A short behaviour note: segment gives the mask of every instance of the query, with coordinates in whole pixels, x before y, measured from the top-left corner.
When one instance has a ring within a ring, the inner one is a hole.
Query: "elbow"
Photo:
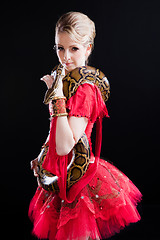
[[[66,148],[66,150],[64,149],[63,149],[56,147],[56,151],[57,155],[62,156],[64,156],[68,154],[69,152],[69,150],[68,152]]]
[[[64,144],[56,145],[56,151],[57,155],[62,156],[68,155],[73,148],[75,144],[75,142],[70,143],[72,144]]]
[[[71,148],[65,148],[65,149],[60,147],[56,147],[56,151],[57,155],[62,156],[68,155],[71,150]]]

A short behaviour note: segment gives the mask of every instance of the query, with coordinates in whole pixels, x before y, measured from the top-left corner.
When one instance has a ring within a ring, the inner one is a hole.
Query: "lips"
[[[72,62],[68,62],[64,64],[67,66],[69,66],[73,64]]]

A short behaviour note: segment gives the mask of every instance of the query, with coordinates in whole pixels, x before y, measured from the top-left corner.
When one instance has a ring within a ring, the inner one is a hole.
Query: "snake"
[[[68,100],[75,94],[77,90],[80,85],[86,83],[90,84],[94,84],[100,89],[104,103],[108,100],[110,93],[110,86],[108,80],[102,71],[93,67],[89,66],[83,66],[74,69],[66,74],[62,79],[63,83],[63,93],[67,100]],[[90,160],[90,148],[88,138],[84,132],[82,136],[79,140],[75,145],[72,150],[72,157],[70,162],[67,167],[67,180],[66,189],[69,190],[71,186],[81,179],[84,175],[88,168]],[[49,145],[45,144],[40,153],[38,159],[38,175],[39,182],[42,187],[43,188],[48,191],[57,192],[59,191],[58,181],[58,177],[44,169],[42,166],[48,151]],[[52,70],[51,75],[56,71],[57,75],[55,81],[50,89],[48,89],[45,95],[44,102],[46,105],[54,97],[55,88],[58,84],[59,78],[64,68],[64,67],[61,63]]]

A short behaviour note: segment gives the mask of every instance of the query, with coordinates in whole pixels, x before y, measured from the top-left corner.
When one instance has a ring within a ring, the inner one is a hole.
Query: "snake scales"
[[[86,83],[93,84],[97,85],[101,92],[103,100],[107,102],[110,92],[110,88],[109,83],[107,79],[103,73],[98,69],[88,66],[80,67],[75,69],[67,74],[63,79],[63,91],[66,98],[69,99],[75,94],[77,90],[80,85]],[[84,133],[72,150],[72,158],[67,168],[67,190],[82,177],[86,172],[89,165],[90,157],[90,150],[89,143],[87,137]],[[52,191],[59,191],[58,182],[57,184],[58,177],[50,173],[41,167],[48,151],[49,146],[45,145],[42,149],[38,158],[39,176],[39,181],[41,185],[45,190]],[[44,103],[48,104],[54,93],[54,88],[58,83],[58,79],[64,67],[60,64],[57,68],[56,66],[53,71],[57,71],[58,75],[57,76],[53,87],[46,92]]]

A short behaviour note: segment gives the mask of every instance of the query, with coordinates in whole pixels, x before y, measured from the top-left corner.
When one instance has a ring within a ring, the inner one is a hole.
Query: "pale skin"
[[[60,63],[62,63],[65,67],[65,74],[71,71],[77,67],[85,66],[85,62],[88,58],[91,52],[91,45],[87,45],[85,46],[77,42],[70,37],[68,33],[64,32],[56,34],[55,38],[56,48],[57,55]],[[88,121],[88,119],[84,117],[72,117],[62,116],[57,118],[56,135],[56,150],[57,154],[61,156],[66,155],[71,151],[74,146],[82,136],[86,128]],[[45,82],[48,88],[51,88],[54,78],[49,75],[45,75],[40,79]],[[34,176],[38,177],[37,170],[37,164],[38,158],[34,159],[36,160],[31,161],[31,168],[34,172]],[[62,78],[56,92],[56,96],[64,96],[62,88]],[[52,111],[52,107],[50,104],[50,111]]]

